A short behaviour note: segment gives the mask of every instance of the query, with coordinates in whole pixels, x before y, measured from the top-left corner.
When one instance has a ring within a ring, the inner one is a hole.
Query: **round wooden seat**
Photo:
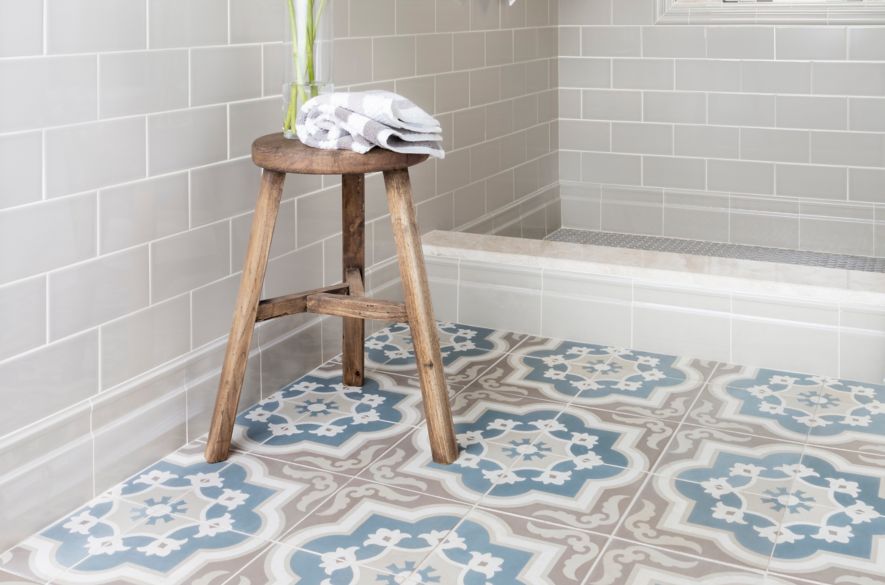
[[[325,175],[363,174],[403,169],[419,164],[427,159],[428,155],[398,153],[383,149],[376,148],[365,154],[361,154],[344,150],[324,150],[306,146],[298,140],[285,138],[281,132],[264,136],[254,141],[252,148],[252,159],[257,166],[269,170],[286,173]]]

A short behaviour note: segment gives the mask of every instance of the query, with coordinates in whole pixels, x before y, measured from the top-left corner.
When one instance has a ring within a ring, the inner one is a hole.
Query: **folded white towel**
[[[350,150],[364,154],[376,146],[397,152],[429,155],[444,159],[442,144],[441,127],[438,121],[407,99],[394,93],[383,91],[362,92],[325,94],[311,99],[302,106],[297,119],[297,134],[302,143],[317,148],[332,150]]]

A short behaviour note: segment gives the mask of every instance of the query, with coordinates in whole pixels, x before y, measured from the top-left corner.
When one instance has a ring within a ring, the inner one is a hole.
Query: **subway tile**
[[[46,10],[47,48],[49,53],[81,53],[107,51],[137,50],[146,48],[146,0],[132,0],[125,2],[114,0],[45,0]]]
[[[804,131],[791,130],[748,128],[741,128],[741,158],[753,160],[787,162],[809,162],[809,133]]]
[[[812,66],[812,91],[816,94],[872,96],[885,96],[885,68],[878,64],[864,63],[814,62]]]
[[[488,2],[485,0],[468,0],[471,6],[470,19],[471,30],[498,29],[500,20],[501,3],[495,2]]]
[[[885,166],[885,134],[834,132],[811,132],[811,162],[823,164],[849,165],[879,167]]]
[[[741,61],[713,60],[678,59],[675,63],[675,87],[679,90],[706,91],[739,91],[741,82]]]
[[[494,139],[512,133],[514,129],[514,120],[512,102],[502,102],[504,103],[490,105],[485,107],[485,131],[488,139]]]
[[[817,210],[803,204],[800,220],[800,249],[831,253],[867,256],[874,256],[876,252],[875,231],[876,227],[874,221],[863,221],[856,218],[839,218],[826,215],[831,210],[824,210],[819,214]],[[868,209],[869,215],[872,216],[872,210]]]
[[[540,334],[541,320],[541,270],[536,270],[462,261],[459,289],[460,298],[470,298],[472,302],[461,305],[459,315],[461,321],[492,328],[506,328],[528,334]]]
[[[133,183],[101,191],[99,195],[99,238],[101,253],[103,254],[155,240],[188,229],[188,178],[186,172]]]
[[[611,64],[610,59],[588,58],[565,58],[558,59],[560,85],[564,87],[589,88],[610,88]]]
[[[610,124],[606,122],[575,120],[561,120],[559,131],[559,147],[563,149],[576,150],[610,151]]]
[[[544,272],[544,285],[541,335],[557,338],[627,347],[631,346],[631,311],[630,300],[632,283],[626,279],[608,278],[548,270]]]
[[[764,61],[742,61],[741,66],[742,92],[794,94],[811,93],[811,63],[794,62]]]
[[[628,57],[640,55],[641,43],[640,35],[641,29],[637,27],[617,27],[609,26],[599,27],[591,26],[581,28],[582,41],[581,46],[582,55],[597,57]]]
[[[430,33],[434,32],[436,23],[435,16],[436,4],[435,0],[397,0],[396,5],[396,20],[397,34],[407,34]]]
[[[879,98],[851,98],[849,102],[850,119],[849,120],[849,129],[859,131],[885,132],[885,99]],[[835,129],[845,129],[843,127]]]
[[[614,88],[625,89],[673,89],[674,81],[674,64],[672,60],[624,59],[613,59],[612,84]]]
[[[840,368],[839,375],[843,378],[881,384],[885,379],[885,362],[879,358],[885,353],[885,335],[870,333],[865,331],[840,329]]]
[[[486,188],[487,182],[477,182],[461,189],[455,191],[453,195],[453,223],[456,228],[476,219],[482,217],[485,212]],[[511,187],[508,200],[512,200],[513,189]]]
[[[709,118],[709,123],[713,124],[743,126],[775,126],[775,95],[760,95],[713,93],[708,96]]]
[[[337,58],[333,60],[333,72],[332,77],[337,85],[345,86],[351,84],[371,82],[372,52],[372,38],[356,38],[354,39],[335,39],[333,49],[334,53],[338,55],[349,55],[348,59]],[[419,41],[419,56],[421,43]]]
[[[630,185],[641,185],[641,156],[588,152],[581,155],[582,180],[591,182]]]
[[[43,276],[0,287],[0,320],[4,325],[0,332],[0,361],[44,344],[46,340],[46,282]]]
[[[436,2],[436,32],[449,32],[466,31],[470,29],[470,0],[460,0],[451,2]]]
[[[456,149],[477,144],[485,140],[485,108],[480,107],[455,112],[453,117],[454,127],[453,143]]]
[[[416,54],[414,37],[386,37],[373,39],[373,76],[375,80],[395,79],[414,75]]]
[[[96,199],[94,194],[86,194],[0,212],[0,284],[37,274],[90,258],[96,254]]]
[[[842,200],[847,199],[847,172],[846,168],[824,166],[779,164],[776,168],[776,194],[780,195]]]
[[[298,330],[297,334],[281,339],[263,352],[259,363],[261,370],[260,376],[263,393],[268,395],[280,389],[294,380],[303,376],[321,364],[323,347],[322,340],[322,324],[316,321],[311,324]]]
[[[47,131],[45,135],[46,187],[47,197],[53,197],[80,192],[143,178],[145,174],[145,121],[138,117],[65,127]]]
[[[161,174],[219,161],[227,158],[227,128],[226,109],[223,105],[164,114],[151,115],[148,119],[149,162],[149,175]]]
[[[39,2],[15,0],[0,0],[0,57],[9,57],[42,54],[43,50],[43,3]]]
[[[681,58],[706,57],[706,36],[704,27],[682,26],[656,26],[652,27],[643,27],[642,31],[643,37],[643,57],[662,57]]]
[[[227,0],[150,0],[148,5],[149,33],[149,45],[150,49],[225,44],[227,40],[228,26]]]
[[[650,186],[683,189],[704,189],[706,184],[706,166],[704,160],[692,158],[644,156],[643,161],[643,185]]]
[[[557,55],[561,57],[581,57],[582,28],[578,27],[559,27],[558,38]]]
[[[453,38],[453,46],[454,50],[453,61],[453,66],[456,71],[478,68],[485,66],[485,35],[481,32],[466,32],[462,33],[456,33]],[[450,3],[438,3],[438,5],[445,4],[457,5],[459,3],[454,2]]]
[[[832,27],[815,25],[813,26],[782,26],[776,28],[776,49],[778,59],[789,60],[844,60],[846,56],[846,27]]]
[[[0,79],[5,80],[0,87],[0,133],[11,132],[43,127],[77,123],[97,119],[97,57],[88,55],[23,59],[5,59],[0,62]]]
[[[663,193],[659,189],[627,188],[603,186],[601,190],[601,229],[605,231],[661,235],[663,230]]]
[[[372,2],[350,2],[350,35],[355,37],[391,35],[395,34],[396,12],[396,0],[376,0]]]
[[[774,59],[774,47],[775,29],[772,27],[730,26],[711,26],[706,28],[707,46],[707,57],[717,59]]]
[[[675,353],[707,360],[729,361],[731,344],[731,321],[728,314],[708,311],[696,311],[686,308],[666,306],[667,305],[637,303],[634,308],[634,319],[632,347],[645,351]]]
[[[625,122],[613,122],[611,128],[612,151],[617,152],[643,154],[673,154],[673,126],[664,124],[633,123]]]
[[[201,226],[252,210],[255,206],[260,177],[260,171],[249,158],[226,162],[191,170],[191,191],[190,198],[192,226]]]
[[[675,154],[679,156],[693,156],[707,158],[739,158],[739,139],[740,129],[732,127],[723,127],[704,125],[675,125],[674,133]]]
[[[42,137],[40,132],[25,133],[0,136],[0,209],[24,204],[40,200],[42,196]]]
[[[298,248],[311,244],[341,231],[340,215],[341,207],[341,198],[339,190],[334,188],[320,191],[296,199],[297,236]]]
[[[853,168],[848,170],[849,176],[848,198],[852,201],[860,201],[880,203],[885,203],[885,169],[863,169]]]
[[[419,203],[416,207],[418,223],[421,235],[433,230],[443,230],[448,231],[453,229],[453,194],[447,193]]]
[[[412,77],[408,78],[396,80],[395,84],[396,92],[408,96],[411,101],[428,112],[435,112],[436,77]]]
[[[838,376],[838,331],[834,328],[815,327],[802,324],[793,324],[774,320],[756,319],[737,319],[733,319],[733,361],[800,372],[813,372],[821,375]]]
[[[99,92],[99,107],[101,117],[108,118],[183,108],[188,105],[188,53],[184,50],[129,52],[103,54],[99,58],[101,72]]]
[[[527,29],[517,29],[513,31],[513,59],[518,62],[532,60],[546,55],[539,54],[540,48],[539,44],[540,40],[540,30],[533,28]],[[551,53],[552,56],[557,56],[558,54],[555,49]]]
[[[731,196],[730,235],[732,243],[797,249],[799,245],[799,206],[797,201],[754,197],[736,196]]]
[[[190,348],[190,317],[189,296],[182,295],[168,301],[154,305],[143,311],[135,313],[103,326],[101,338],[102,389],[111,388],[187,352]]]
[[[664,191],[663,236],[701,240],[727,242],[729,234],[729,199],[728,195],[709,192],[696,192]]]
[[[151,297],[153,302],[165,300],[226,276],[230,270],[230,253],[229,222],[221,222],[164,239],[151,244]]]
[[[885,32],[881,27],[875,26],[857,26],[849,28],[848,58],[855,61],[885,61]]]
[[[514,38],[513,31],[509,30],[502,30],[500,31],[490,31],[485,33],[485,45],[486,65],[493,66],[506,64],[514,62]]]
[[[305,290],[310,290],[324,285],[323,246],[318,242],[309,246],[303,247],[270,261],[265,286],[265,298],[271,298]],[[334,281],[340,281],[338,275],[334,275]]]
[[[559,23],[562,25],[607,25],[611,23],[612,17],[612,10],[611,3],[606,0],[560,0],[559,13]]]
[[[239,273],[192,291],[192,310],[193,328],[192,332],[194,348],[198,348],[224,336],[229,332],[232,316],[241,278]]]
[[[619,0],[618,2],[614,2],[612,8],[612,19],[615,24],[649,25],[654,23],[655,18],[653,5],[645,0]]]
[[[707,163],[707,188],[714,191],[760,194],[774,194],[774,164],[744,161],[714,160],[710,159]]]
[[[585,90],[581,92],[582,108],[582,116],[587,119],[608,120],[629,120],[640,121],[642,114],[642,93],[637,91],[597,90]]]
[[[644,121],[653,122],[686,123],[704,124],[707,120],[706,105],[706,97],[703,93],[663,92],[645,92],[643,98],[643,109]]]
[[[848,101],[844,98],[778,95],[776,99],[776,110],[777,126],[791,128],[841,130],[846,128],[848,113]]]
[[[7,434],[82,401],[98,392],[98,332],[94,330],[43,347],[3,363],[0,367],[0,396],[5,407],[0,412],[0,423]]]
[[[281,110],[281,100],[277,97],[229,104],[230,138],[229,150],[231,158],[234,158],[251,154],[251,145],[257,137],[279,131],[282,126],[283,114]]]
[[[797,299],[785,299],[780,297],[756,296],[748,294],[738,293],[732,295],[732,310],[736,316],[769,319],[773,319],[818,325],[837,326],[839,321],[838,308],[831,303],[808,301]]]
[[[257,46],[233,46],[229,47],[197,48],[191,50],[190,79],[191,104],[197,106],[221,102],[244,100],[261,96],[261,49]]]
[[[416,38],[416,74],[421,75],[442,73],[453,70],[453,34],[435,34],[433,35],[421,35]]]
[[[597,230],[601,229],[601,190],[599,186],[583,185],[562,185],[561,192],[562,226],[580,229]]]
[[[285,19],[286,15],[285,4],[275,0],[230,0],[230,36],[233,44],[283,41],[286,33]]]
[[[149,270],[148,247],[142,246],[125,251],[105,256],[50,274],[48,295],[49,309],[50,340],[60,339],[146,307],[149,302]]]

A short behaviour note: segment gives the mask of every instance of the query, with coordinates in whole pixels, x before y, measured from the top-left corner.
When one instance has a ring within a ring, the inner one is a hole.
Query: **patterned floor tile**
[[[383,572],[398,574],[416,567],[469,512],[471,507],[462,504],[366,481],[355,480],[338,492],[281,541],[290,550],[280,549],[276,558],[270,559],[270,563],[298,567],[297,555],[310,553],[321,556],[323,566],[343,569],[346,576],[348,567],[357,564]]]
[[[237,447],[249,452],[335,472],[355,475],[415,428],[411,425],[420,424],[419,394],[407,378],[388,374],[373,374],[362,388],[344,386],[338,373],[325,377],[322,372],[316,370],[244,412],[237,419],[235,438]]]
[[[230,585],[348,585],[394,585],[409,584],[405,579],[412,571],[408,570],[399,575],[377,570],[357,563],[341,563],[334,559],[305,551],[294,549],[282,544],[274,543],[239,570]],[[223,581],[208,581],[199,585],[221,585]]]
[[[485,328],[454,323],[440,322],[438,326],[442,357],[447,380],[453,386],[462,387],[472,382],[504,355],[518,346],[526,336],[520,334],[490,330]],[[406,324],[398,323],[385,328],[366,340],[366,369],[395,372],[411,377],[417,377],[418,373],[416,368],[410,330]]]
[[[701,427],[682,426],[676,433],[652,474],[676,478],[688,482],[701,483],[712,490],[737,490],[769,495],[789,488],[794,480],[804,447],[798,444],[778,442],[755,436],[723,432]]]
[[[411,582],[423,584],[456,584],[481,583],[485,585],[580,585],[605,543],[605,537],[542,522],[506,515],[498,515],[485,510],[473,510],[423,563],[413,575]]]
[[[771,554],[780,537],[779,524],[787,512],[797,508],[797,496],[792,490],[795,478],[804,472],[800,464],[801,452],[795,446],[772,443],[767,445],[735,443],[707,437],[685,444],[691,455],[681,459],[664,456],[657,470],[633,505],[617,535],[622,538],[730,564],[739,564],[762,570],[766,569]],[[744,439],[757,439],[743,434]]]
[[[782,522],[778,544],[775,548],[770,567],[771,571],[825,583],[885,584],[885,483],[881,463],[869,463],[859,454],[845,451],[839,452],[811,447],[804,453],[792,492],[793,502]]]
[[[804,442],[815,424],[815,413],[825,378],[776,370],[751,368],[731,365],[720,365],[694,405],[685,422],[731,431],[800,442]]]
[[[876,453],[885,457],[885,386],[842,380],[827,379],[821,388],[814,413],[814,425],[809,434],[808,441],[813,444]]]
[[[712,562],[702,559],[614,539],[608,546],[587,581],[588,584],[597,585],[796,585],[792,582],[774,578],[768,579],[763,572],[755,572]]]
[[[681,419],[717,363],[575,342],[548,341],[524,348],[525,353],[510,355],[507,361],[509,368],[501,378],[499,384],[508,387],[529,388],[550,400],[556,400],[655,418]]]

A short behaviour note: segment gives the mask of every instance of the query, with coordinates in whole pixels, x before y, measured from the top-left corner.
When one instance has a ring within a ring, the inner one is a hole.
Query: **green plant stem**
[[[288,134],[296,134],[297,116],[299,107],[311,97],[315,97],[320,93],[316,81],[315,55],[316,49],[316,38],[318,25],[326,6],[327,0],[319,0],[319,7],[315,11],[315,0],[307,0],[305,31],[305,52],[304,59],[305,63],[304,72],[300,66],[298,53],[299,47],[295,5],[295,0],[288,0],[289,22],[293,46],[292,53],[293,64],[295,71],[295,81],[290,88],[289,104],[288,109],[284,122],[284,131]]]

